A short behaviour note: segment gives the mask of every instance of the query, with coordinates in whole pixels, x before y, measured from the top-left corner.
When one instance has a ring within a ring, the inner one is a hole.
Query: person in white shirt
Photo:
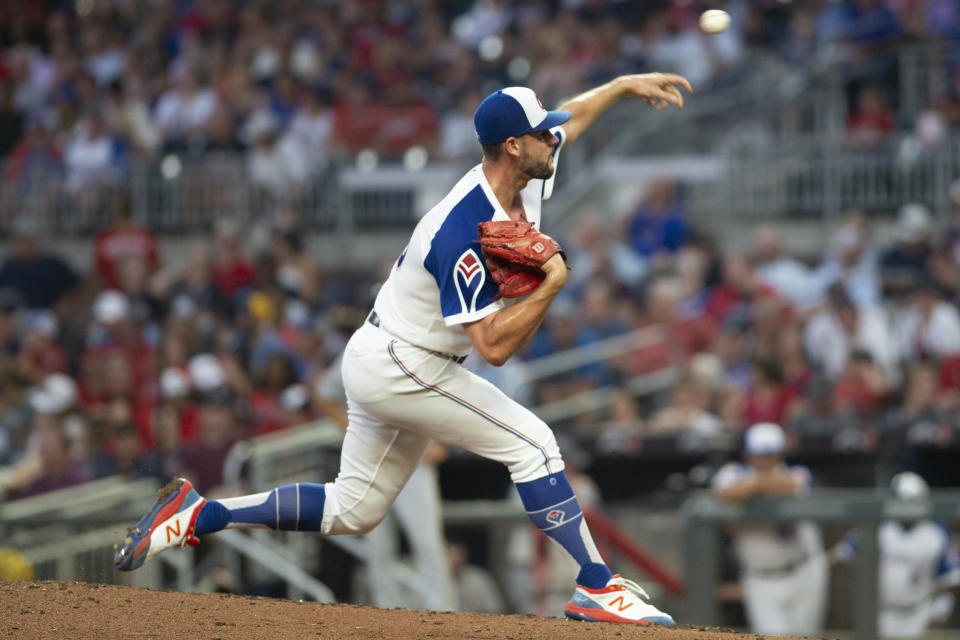
[[[893,326],[896,345],[901,359],[907,361],[927,357],[940,359],[960,352],[960,313],[955,305],[941,298],[934,282],[926,277],[916,279],[909,297],[909,304],[895,312]]]
[[[853,352],[860,351],[868,353],[874,361],[881,366],[889,378],[895,380],[897,375],[898,353],[886,315],[880,307],[869,307],[857,308],[849,298],[841,285],[835,284],[828,292],[823,308],[812,315],[806,325],[803,338],[805,350],[812,364],[832,380],[836,380],[844,370]]]

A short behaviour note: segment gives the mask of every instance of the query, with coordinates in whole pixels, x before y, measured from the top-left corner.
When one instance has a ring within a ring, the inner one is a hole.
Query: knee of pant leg
[[[542,428],[529,431],[532,444],[522,447],[517,461],[507,465],[514,483],[532,481],[563,470],[564,465],[556,439],[552,431],[546,424],[541,422]]]

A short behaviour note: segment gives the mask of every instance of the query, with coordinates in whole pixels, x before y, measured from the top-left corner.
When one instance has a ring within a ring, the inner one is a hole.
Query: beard
[[[530,179],[548,179],[553,176],[555,169],[551,164],[552,156],[548,156],[543,162],[536,162],[528,157],[525,161],[521,171]]]

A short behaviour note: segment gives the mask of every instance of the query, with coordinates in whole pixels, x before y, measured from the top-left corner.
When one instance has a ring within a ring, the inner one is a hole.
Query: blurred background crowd
[[[48,190],[54,185],[76,198],[100,185],[124,181],[132,161],[168,152],[195,154],[244,150],[250,155],[250,177],[265,189],[279,191],[305,182],[310,173],[366,149],[393,160],[412,147],[423,147],[433,159],[460,160],[477,156],[471,124],[474,106],[492,89],[511,84],[532,85],[549,104],[622,73],[668,69],[685,75],[700,92],[722,83],[759,56],[777,59],[788,68],[841,65],[858,70],[849,89],[849,132],[865,143],[908,124],[897,119],[895,50],[904,43],[960,36],[956,1],[865,0],[787,2],[734,0],[719,3],[733,15],[733,28],[709,38],[697,29],[697,17],[706,4],[696,1],[504,0],[313,2],[302,0],[235,2],[230,0],[78,2],[9,0],[0,9],[0,158],[7,158],[2,177],[6,189],[28,189],[35,180]],[[923,125],[935,132],[960,118],[956,77],[938,97],[936,117]]]
[[[727,2],[735,27],[709,39],[695,27],[703,3],[579,1],[234,2],[223,0],[132,2],[10,2],[0,7],[0,177],[9,207],[8,249],[0,269],[0,459],[5,497],[23,496],[104,475],[192,473],[201,489],[217,485],[219,464],[234,441],[308,421],[331,409],[318,390],[349,333],[362,321],[385,265],[348,273],[327,269],[302,246],[309,228],[291,211],[275,207],[250,228],[222,219],[177,260],[164,259],[155,231],[135,221],[124,180],[131,159],[246,149],[249,180],[283,192],[316,170],[369,149],[390,160],[419,145],[432,157],[452,161],[476,158],[471,113],[488,88],[529,83],[550,103],[623,72],[663,69],[681,72],[706,93],[739,70],[748,54],[772,56],[787,65],[847,65],[855,69],[846,131],[864,144],[914,123],[897,118],[895,50],[905,42],[960,36],[960,3],[952,1]],[[726,250],[687,214],[683,185],[666,176],[649,182],[639,203],[613,215],[586,209],[564,241],[573,267],[570,285],[523,356],[534,359],[638,329],[654,327],[629,355],[522,385],[522,359],[498,371],[471,360],[473,368],[502,382],[531,407],[610,385],[617,389],[610,409],[586,410],[556,423],[557,431],[591,451],[639,452],[652,437],[677,437],[678,447],[701,447],[761,420],[782,423],[792,435],[826,438],[843,449],[888,453],[894,466],[904,466],[902,441],[947,446],[956,436],[960,404],[960,222],[935,216],[921,203],[903,203],[891,235],[878,233],[870,211],[853,211],[831,231],[831,245],[808,255],[787,255],[776,226],[758,227],[746,252]],[[97,230],[90,265],[53,252],[20,194],[38,185],[94,207],[108,223]],[[676,385],[638,399],[628,382],[666,368],[677,373]],[[957,116],[952,85],[942,96],[931,128],[946,131]],[[960,212],[960,185],[951,194]]]

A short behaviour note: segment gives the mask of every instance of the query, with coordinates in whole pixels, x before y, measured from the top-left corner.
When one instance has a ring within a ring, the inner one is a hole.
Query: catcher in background
[[[118,545],[115,563],[120,570],[133,570],[166,548],[198,543],[197,536],[227,528],[265,528],[322,532],[328,535],[365,533],[379,523],[434,439],[506,464],[532,522],[561,545],[580,568],[566,615],[582,620],[672,624],[672,618],[646,601],[646,594],[637,584],[611,572],[598,553],[566,476],[557,443],[549,426],[491,384],[460,365],[473,348],[492,365],[502,365],[528,342],[566,281],[567,267],[556,243],[539,233],[541,202],[552,194],[555,166],[560,148],[576,140],[600,115],[622,97],[640,97],[656,109],[684,105],[680,88],[691,89],[682,76],[655,73],[623,76],[567,101],[559,110],[547,111],[530,88],[512,87],[493,92],[476,108],[474,124],[484,157],[418,223],[376,299],[372,313],[346,344],[341,371],[348,402],[349,424],[342,447],[340,475],[330,484],[289,484],[264,493],[208,502],[180,477],[163,488],[154,507]],[[477,226],[493,220],[527,224],[488,229],[482,245]],[[521,262],[516,268],[504,264],[506,257]],[[504,297],[532,289],[524,298]],[[486,266],[484,253],[498,257]]]

